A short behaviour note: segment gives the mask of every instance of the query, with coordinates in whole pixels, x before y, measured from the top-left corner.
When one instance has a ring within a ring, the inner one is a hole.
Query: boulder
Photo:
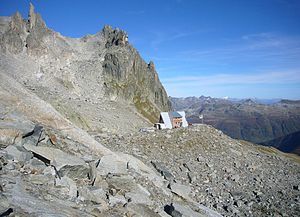
[[[189,195],[191,191],[191,188],[188,186],[177,183],[172,183],[171,185],[170,183],[170,188],[172,192],[181,197],[185,199],[190,199]]]
[[[147,206],[143,204],[139,204],[129,203],[126,207],[129,213],[127,213],[127,216],[134,216],[151,217],[159,217],[162,216],[152,210]]]
[[[66,153],[58,149],[42,146],[36,146],[28,144],[24,144],[25,148],[33,153],[35,157],[41,160],[45,163],[49,165],[53,165],[56,169],[61,177],[66,175],[71,178],[84,178],[88,177],[89,168],[86,164],[84,160],[75,156]]]
[[[42,126],[38,124],[36,125],[35,125],[34,129],[21,137],[25,139],[24,143],[28,143],[32,145],[37,145],[39,142],[41,138],[43,131],[43,126]]]
[[[131,176],[127,175],[124,175],[120,176],[114,176],[106,178],[106,180],[109,186],[117,190],[117,191],[122,190],[129,191],[133,191],[138,188],[137,184],[135,182],[134,178]]]
[[[10,145],[4,149],[10,157],[12,157],[15,161],[19,161],[24,162],[29,161],[33,156],[32,154],[22,147],[20,146]]]
[[[46,168],[46,166],[44,162],[36,158],[33,158],[29,160],[29,166],[30,168],[42,171]]]
[[[77,188],[76,184],[73,180],[66,176],[65,176],[61,178],[56,178],[55,181],[55,186],[61,188],[62,188],[62,192],[67,195],[72,199],[76,198],[77,196]]]
[[[142,204],[151,205],[153,204],[153,202],[150,198],[151,195],[149,191],[145,188],[139,184],[136,184],[136,188],[133,189],[129,192],[125,193],[125,198],[129,200],[127,201],[130,201],[130,203]]]
[[[127,162],[126,162],[119,158],[118,157],[117,155],[104,155],[100,160],[100,162],[98,166],[97,167],[97,171],[100,175],[115,174],[127,174]]]
[[[79,196],[79,199],[82,201],[90,201],[97,204],[106,204],[105,200],[106,198],[106,193],[103,189],[91,188],[91,189],[86,186],[84,186],[78,189]]]
[[[113,207],[117,205],[125,206],[124,205],[128,202],[124,196],[119,194],[117,194],[113,196],[111,195],[109,195],[109,204],[112,208]]]
[[[158,162],[151,161],[151,163],[154,167],[165,179],[169,181],[173,181],[174,179],[174,177],[168,170],[165,166]]]

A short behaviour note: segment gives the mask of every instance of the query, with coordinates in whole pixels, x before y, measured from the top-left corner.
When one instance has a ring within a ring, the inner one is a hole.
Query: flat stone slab
[[[33,156],[33,155],[22,147],[13,145],[10,145],[3,150],[6,151],[8,155],[12,156],[14,160],[25,162],[30,160]]]
[[[97,165],[97,170],[100,175],[115,174],[127,174],[127,163],[124,161],[120,159],[115,155],[104,155],[100,160],[100,162],[98,166]]]
[[[47,164],[55,166],[57,170],[61,176],[67,175],[71,178],[84,178],[88,176],[89,168],[85,161],[80,158],[73,155],[71,155],[62,151],[61,150],[49,147],[41,146],[36,146],[28,144],[24,144],[24,148],[30,151],[34,154],[34,156],[43,161]]]
[[[51,165],[55,166],[57,170],[59,170],[63,167],[67,165],[73,166],[78,165],[86,165],[85,161],[80,158],[69,154],[64,152],[61,150],[49,147],[43,146],[35,146],[28,144],[24,144],[24,148],[32,152],[49,160]]]
[[[180,196],[186,199],[190,199],[189,195],[191,191],[191,190],[190,186],[183,185],[178,183],[173,183],[169,185],[171,186],[170,187],[171,191],[179,196]]]

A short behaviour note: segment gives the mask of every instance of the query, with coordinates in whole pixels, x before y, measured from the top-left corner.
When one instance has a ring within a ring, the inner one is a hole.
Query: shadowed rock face
[[[262,143],[263,145],[276,147],[278,149],[284,152],[291,152],[300,155],[300,131],[297,131],[299,132],[292,133],[282,137],[277,138],[273,140]]]
[[[160,111],[166,111],[170,109],[170,103],[165,90],[159,80],[158,75],[152,62],[148,64],[144,61],[136,50],[128,43],[128,37],[126,32],[109,26],[105,26],[102,31],[94,35],[89,35],[79,39],[65,37],[54,31],[49,29],[39,14],[35,13],[33,5],[31,3],[28,18],[24,20],[18,12],[9,19],[1,18],[0,45],[0,51],[6,55],[6,58],[14,58],[19,59],[23,63],[28,61],[32,68],[29,76],[22,74],[15,73],[16,78],[20,81],[34,87],[41,86],[52,92],[58,91],[63,91],[65,95],[80,95],[92,101],[100,100],[98,98],[104,98],[116,101],[126,101],[135,106],[138,112],[152,122],[156,121]],[[33,71],[37,71],[38,76],[33,76]]]
[[[105,92],[109,97],[114,98],[119,97],[133,102],[138,110],[147,118],[152,122],[156,121],[157,116],[156,114],[160,111],[166,111],[170,109],[170,103],[165,90],[159,80],[158,75],[155,69],[154,64],[152,61],[148,64],[142,59],[136,49],[128,44],[128,37],[125,31],[115,29],[114,31],[110,26],[105,26],[102,31],[102,34],[106,41],[106,45],[107,50],[104,57],[103,67]]]
[[[151,121],[155,123],[158,111],[168,111],[170,108],[170,104],[165,90],[161,84],[154,66],[153,62],[146,64],[135,49],[122,40],[121,39],[127,37],[123,36],[119,39],[120,32],[115,33],[117,39],[111,40],[122,46],[117,46],[113,45],[109,47],[104,57],[103,67],[105,92],[109,97],[114,98],[119,97],[134,103],[139,112]],[[103,34],[106,35],[107,28],[104,28]]]

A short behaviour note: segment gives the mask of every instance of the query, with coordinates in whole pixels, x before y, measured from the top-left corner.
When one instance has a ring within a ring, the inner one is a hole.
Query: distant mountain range
[[[300,130],[300,101],[286,100],[263,100],[264,103],[256,99],[244,99],[240,100],[234,99],[225,99],[200,96],[202,97],[170,98],[174,110],[185,110],[187,114],[187,120],[191,123],[200,123],[203,121],[199,119],[200,114],[204,116],[203,122],[211,125],[221,130],[228,135],[234,138],[250,141],[256,143],[270,145],[287,152],[294,152],[298,153],[300,147],[295,136]]]

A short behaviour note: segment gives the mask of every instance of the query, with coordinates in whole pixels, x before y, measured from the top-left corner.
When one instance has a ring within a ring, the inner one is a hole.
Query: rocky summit
[[[158,217],[209,217],[232,216],[300,216],[300,160],[298,156],[280,152],[275,149],[233,139],[211,126],[203,124],[173,130],[159,130],[149,127],[159,116],[159,111],[168,111],[170,107],[169,99],[159,79],[153,62],[145,63],[137,52],[129,43],[126,32],[106,26],[99,33],[76,39],[63,36],[47,27],[41,16],[34,12],[34,8],[31,4],[28,19],[23,19],[18,12],[13,17],[0,17],[0,194],[0,216],[49,216]]]
[[[12,76],[19,82],[38,95],[42,99],[47,101],[79,126],[87,130],[94,131],[104,129],[131,131],[131,129],[137,129],[149,122],[155,122],[160,111],[170,110],[170,103],[165,90],[160,82],[153,62],[147,63],[142,59],[137,51],[129,44],[127,32],[107,26],[95,35],[90,35],[80,38],[72,38],[66,37],[48,28],[39,14],[35,13],[33,5],[31,3],[28,19],[23,19],[18,12],[11,17],[0,17],[1,26],[0,35],[0,68],[1,72]]]

